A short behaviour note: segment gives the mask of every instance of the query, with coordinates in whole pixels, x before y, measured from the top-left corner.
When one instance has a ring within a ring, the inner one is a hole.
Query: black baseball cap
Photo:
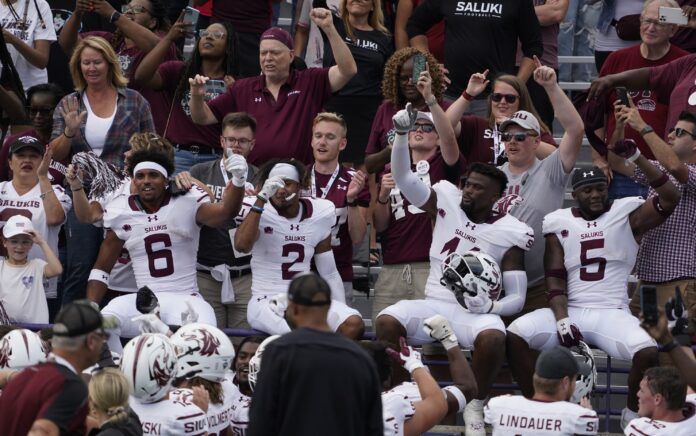
[[[17,152],[22,149],[27,148],[31,148],[38,152],[39,154],[43,155],[45,151],[45,147],[43,143],[33,136],[25,135],[26,136],[21,136],[16,139],[10,144],[10,148],[9,153],[12,154]]]
[[[580,375],[587,376],[592,370],[590,366],[583,362],[579,362],[568,348],[560,346],[556,346],[542,351],[536,362],[535,372],[537,376],[548,379],[561,379],[564,377],[572,377],[576,375]]]
[[[71,303],[63,307],[55,318],[55,322],[53,326],[53,336],[74,337],[82,335],[98,330],[112,329],[116,327],[116,320],[111,317],[104,319],[99,311],[85,300]]]
[[[315,273],[311,272],[296,275],[292,280],[289,286],[288,293],[288,300],[296,304],[306,306],[325,306],[331,304],[331,289],[327,282],[321,277]]]
[[[608,183],[608,179],[602,170],[595,166],[591,167],[579,168],[575,170],[572,176],[572,189],[575,190],[587,185],[599,183]]]

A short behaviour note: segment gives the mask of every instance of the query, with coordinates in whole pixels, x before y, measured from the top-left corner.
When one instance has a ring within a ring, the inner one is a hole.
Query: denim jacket
[[[599,19],[597,27],[600,33],[606,33],[610,26],[613,19],[616,7],[616,0],[603,0],[603,5],[601,13]]]

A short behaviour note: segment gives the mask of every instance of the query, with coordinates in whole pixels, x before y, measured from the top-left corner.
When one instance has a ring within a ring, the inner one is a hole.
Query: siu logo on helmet
[[[9,341],[4,341],[2,342],[2,346],[0,349],[0,368],[5,368],[9,367],[9,362],[12,351],[9,344]]]
[[[196,329],[200,336],[196,336],[192,334],[184,335],[182,336],[186,339],[195,341],[199,343],[199,351],[201,355],[206,356],[211,356],[215,354],[219,354],[218,349],[220,345],[220,341],[212,335],[209,331],[202,329]]]
[[[150,369],[150,378],[156,381],[159,386],[166,386],[170,379],[171,378],[172,368],[163,368],[160,360],[158,358]],[[168,356],[164,355],[162,360],[169,360]]]

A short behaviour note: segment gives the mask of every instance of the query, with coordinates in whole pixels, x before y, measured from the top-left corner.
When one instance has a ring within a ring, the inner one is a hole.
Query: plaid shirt
[[[689,174],[687,183],[682,184],[669,174],[659,162],[651,160],[651,163],[667,174],[672,182],[678,187],[681,193],[681,199],[672,215],[661,225],[649,231],[643,236],[636,265],[636,271],[638,278],[644,281],[660,283],[686,278],[696,278],[696,164],[687,164]],[[648,181],[642,170],[637,169],[633,178],[640,184],[649,185]],[[656,191],[650,186],[648,196],[657,195]]]
[[[130,147],[128,141],[134,133],[151,132],[155,131],[154,125],[149,103],[138,92],[128,88],[118,88],[117,110],[110,128],[107,134],[107,138],[100,156],[101,159],[122,169],[124,165],[123,155]],[[71,155],[79,152],[92,150],[85,137],[85,123],[81,124],[79,131],[71,141]],[[52,140],[61,135],[65,128],[65,123],[60,110],[54,111],[53,129],[51,139]],[[74,96],[78,99],[80,112],[87,111],[82,98],[83,93],[79,91],[66,96],[63,100]],[[62,107],[62,100],[57,107]]]

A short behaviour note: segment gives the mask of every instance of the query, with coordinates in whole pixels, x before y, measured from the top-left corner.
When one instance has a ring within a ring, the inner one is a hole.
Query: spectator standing
[[[325,42],[317,25],[310,19],[310,13],[313,8],[314,0],[300,0],[302,3],[298,10],[298,15],[296,21],[294,40],[294,45],[296,54],[301,57],[304,52],[304,59],[308,68],[319,68],[324,66],[323,62]],[[340,17],[340,5],[342,0],[321,0],[326,4],[321,6],[331,11],[335,15]]]
[[[448,88],[446,94],[448,100],[453,101],[465,90],[467,78],[476,72],[489,69],[493,76],[503,73],[515,73],[515,61],[518,39],[521,43],[522,57],[517,75],[524,83],[529,79],[534,69],[533,55],[542,56],[543,49],[539,22],[535,13],[532,0],[504,0],[497,2],[454,2],[443,0],[430,0],[421,4],[416,8],[407,25],[407,30],[411,45],[423,51],[427,50],[426,31],[444,18],[445,24],[445,66],[450,72],[452,83]],[[485,116],[486,92],[471,106],[470,111],[481,116]]]
[[[313,273],[305,273],[293,278],[287,293],[288,299],[287,319],[295,330],[282,336],[269,344],[264,351],[258,383],[255,388],[250,413],[250,421],[247,435],[294,435],[299,434],[364,435],[383,436],[383,429],[380,384],[375,365],[369,355],[355,343],[332,332],[326,320],[331,300],[331,289],[325,280]]]
[[[407,23],[414,10],[424,0],[410,0],[408,1],[399,1],[397,7],[396,13],[394,37],[396,49],[401,49],[410,46],[408,34],[406,30]],[[444,63],[444,21],[441,21],[427,31],[426,34],[428,41],[428,50],[440,63]]]
[[[130,390],[127,380],[123,373],[116,368],[104,368],[91,377],[88,387],[88,398],[91,418],[96,426],[88,435],[93,436],[138,436],[143,434],[142,425],[138,417],[128,406]]]
[[[597,32],[594,46],[595,52],[595,64],[597,71],[601,71],[604,63],[611,52],[634,45],[638,38],[637,34],[638,16],[643,6],[644,0],[602,0],[603,5],[597,26]],[[625,29],[629,29],[636,34],[635,39],[622,39],[619,35],[617,30],[620,26]],[[634,20],[627,21],[629,16],[633,16]]]
[[[106,337],[104,329],[109,327],[104,321],[100,313],[89,305],[72,303],[65,306],[58,314],[53,327],[52,350],[52,359],[15,375],[3,389],[3,394],[0,398],[0,430],[4,434],[85,434],[85,422],[88,412],[88,389],[80,375],[82,371],[96,363],[99,359]]]
[[[615,51],[608,56],[600,72],[600,77],[634,69],[664,65],[689,53],[670,43],[670,37],[675,34],[677,26],[672,24],[660,23],[658,11],[660,6],[673,7],[679,7],[674,0],[648,0],[643,8],[641,15],[640,29],[641,43],[630,47]],[[656,90],[646,89],[632,91],[630,94],[642,117],[661,135],[665,132],[669,103],[659,96]],[[645,189],[629,180],[619,172],[614,176],[610,188],[610,197],[619,198],[628,196],[645,195]],[[639,132],[629,129],[625,134],[625,138],[634,140],[643,154],[649,159],[654,159],[654,155]],[[606,121],[605,135],[608,143],[613,134],[616,126],[614,115],[609,115]],[[606,99],[607,113],[613,113],[613,104],[618,98],[615,90],[609,90]],[[595,152],[592,157],[602,166],[606,167],[606,163]]]
[[[53,24],[53,16],[49,5],[46,0],[27,1],[17,0],[8,0],[0,3],[0,26],[12,61],[22,81],[25,91],[31,87],[48,81],[48,75],[46,69],[48,63],[51,41],[56,41],[56,33]],[[0,61],[0,67],[5,67]]]
[[[602,7],[602,0],[570,0],[568,9],[565,18],[561,23],[558,44],[559,56],[594,56],[594,39],[597,32],[597,24]],[[596,74],[594,64],[583,63],[579,64],[572,64],[564,63],[559,66],[559,79],[563,82],[590,82]]]
[[[341,115],[350,129],[347,133],[347,145],[341,152],[340,161],[350,166],[361,168],[365,157],[365,146],[369,138],[371,125],[382,99],[379,85],[382,80],[385,63],[394,51],[392,37],[384,25],[384,19],[382,12],[381,0],[342,0],[339,18],[333,15],[334,25],[338,33],[346,42],[357,65],[357,74],[326,103],[326,110]],[[328,67],[336,63],[332,53],[328,51],[323,58],[324,66]]]
[[[236,35],[231,25],[224,23],[211,24],[208,28],[199,31],[199,36],[191,59],[185,62],[178,60],[166,61],[170,45],[192,31],[179,20],[160,41],[155,48],[146,55],[135,72],[135,80],[154,90],[163,91],[170,102],[163,134],[175,146],[175,173],[189,170],[195,164],[218,159],[222,153],[220,146],[220,129],[218,125],[202,126],[194,123],[190,117],[189,101],[191,92],[188,79],[192,78],[199,74],[209,78],[205,85],[206,91],[204,99],[207,102],[223,94],[234,81],[239,69],[236,47]]]
[[[197,75],[194,79],[188,79],[191,86],[191,97],[189,104],[194,122],[205,125],[217,123],[229,112],[245,111],[254,116],[258,124],[258,133],[256,146],[249,157],[250,163],[257,164],[265,162],[271,158],[292,157],[302,162],[311,162],[310,138],[311,134],[311,121],[322,108],[332,92],[338,91],[356,74],[357,68],[350,50],[335,29],[330,11],[317,8],[312,11],[312,19],[325,33],[328,37],[337,65],[327,69],[310,69],[299,71],[290,68],[294,57],[293,44],[290,34],[279,28],[271,28],[262,34],[259,57],[262,68],[262,76],[239,80],[224,94],[206,104],[204,100],[206,77]]]

